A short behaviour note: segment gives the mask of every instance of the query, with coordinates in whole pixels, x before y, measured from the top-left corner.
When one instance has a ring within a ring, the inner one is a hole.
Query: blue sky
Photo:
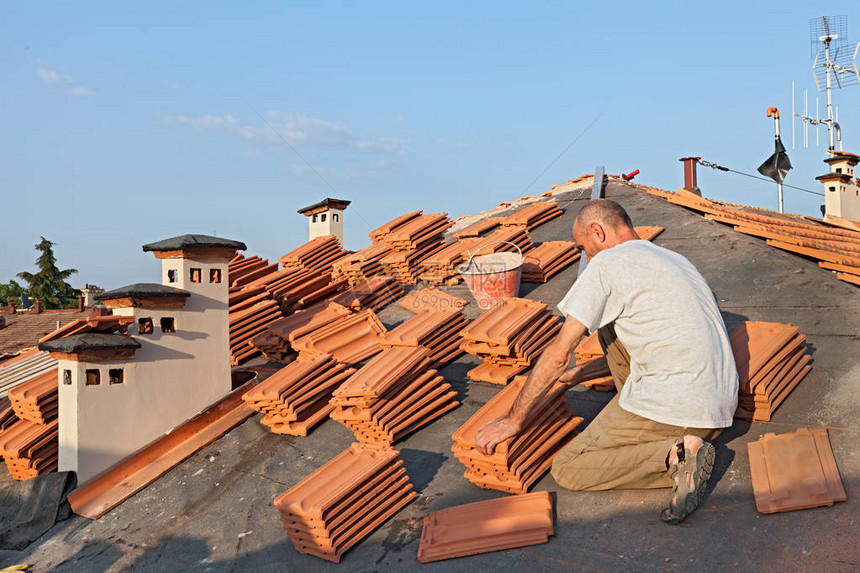
[[[345,215],[347,248],[365,247],[369,229],[408,210],[447,211],[452,217],[476,212],[522,195],[539,193],[604,164],[609,174],[642,170],[636,181],[672,190],[682,185],[681,156],[694,155],[750,174],[773,150],[773,123],[764,112],[771,105],[781,110],[783,139],[795,168],[785,182],[818,191],[827,137],[821,130],[821,147],[800,148],[800,124],[791,150],[791,81],[796,80],[798,108],[807,88],[813,110],[817,94],[810,71],[809,19],[826,14],[847,14],[852,40],[860,40],[860,21],[849,2],[821,3],[790,1],[779,3],[527,3],[185,2],[118,3],[98,2],[5,5],[0,30],[0,179],[0,283],[33,266],[40,234],[55,242],[60,266],[78,268],[73,284],[93,283],[108,288],[159,279],[157,261],[140,250],[141,244],[184,233],[214,234],[247,242],[248,253],[274,259],[307,240],[306,220],[295,210],[330,195],[354,201]],[[775,185],[700,168],[699,183],[706,197],[776,208]],[[860,152],[860,86],[835,92],[846,151]],[[786,189],[786,210],[816,216],[823,198]],[[279,137],[284,137],[326,180],[319,178]],[[581,134],[563,157],[546,167]]]

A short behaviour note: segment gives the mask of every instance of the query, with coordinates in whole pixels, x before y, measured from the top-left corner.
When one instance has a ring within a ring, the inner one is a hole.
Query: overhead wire
[[[705,167],[711,167],[712,169],[739,174],[750,178],[759,180],[770,183],[774,182],[772,179],[761,177],[718,165],[714,163],[700,159],[696,162]],[[803,188],[783,183],[783,187],[789,188],[820,196],[824,196],[824,193],[818,192]]]

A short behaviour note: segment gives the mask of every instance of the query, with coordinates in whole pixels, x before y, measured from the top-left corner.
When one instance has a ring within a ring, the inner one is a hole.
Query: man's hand
[[[483,454],[490,455],[494,452],[496,445],[511,437],[516,436],[521,430],[520,426],[511,421],[509,417],[501,417],[493,420],[487,423],[479,429],[476,435],[475,442],[476,449]]]

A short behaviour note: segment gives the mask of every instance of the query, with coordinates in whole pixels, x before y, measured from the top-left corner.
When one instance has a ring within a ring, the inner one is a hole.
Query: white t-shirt
[[[703,277],[685,257],[644,240],[632,240],[602,251],[595,256],[558,306],[563,313],[575,319],[592,331],[613,322],[617,337],[630,355],[631,371],[619,397],[619,405],[629,412],[663,423],[682,427],[719,428],[730,426],[737,403],[738,375],[726,329],[712,293]]]

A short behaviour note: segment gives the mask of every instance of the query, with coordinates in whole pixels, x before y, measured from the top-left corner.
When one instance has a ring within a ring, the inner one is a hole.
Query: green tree
[[[33,299],[41,299],[44,308],[60,308],[73,306],[77,299],[78,291],[65,281],[72,275],[78,273],[76,269],[60,270],[56,264],[56,258],[53,252],[54,243],[40,236],[41,240],[35,247],[40,254],[36,262],[38,273],[20,272],[17,276],[28,284],[28,294]]]
[[[14,280],[10,280],[8,284],[4,284],[0,283],[0,305],[6,306],[10,300],[16,307],[20,305],[20,296],[26,292],[21,285]]]

